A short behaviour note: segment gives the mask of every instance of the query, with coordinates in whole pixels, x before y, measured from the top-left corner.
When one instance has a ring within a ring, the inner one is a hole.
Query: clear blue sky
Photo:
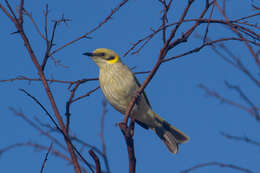
[[[247,113],[225,104],[221,104],[213,98],[205,97],[204,93],[197,85],[202,83],[229,98],[244,104],[238,95],[225,87],[224,80],[229,81],[245,90],[250,98],[258,103],[259,99],[256,94],[258,90],[241,72],[235,69],[224,61],[209,48],[206,48],[200,52],[162,65],[154,78],[145,90],[154,110],[166,120],[189,135],[191,139],[187,144],[181,145],[178,155],[172,155],[152,131],[147,131],[136,125],[134,138],[137,162],[137,172],[179,172],[197,164],[214,161],[237,165],[259,173],[260,148],[246,143],[228,140],[218,133],[222,131],[235,135],[241,136],[245,135],[259,141],[259,124]],[[121,55],[130,48],[131,44],[148,34],[160,24],[160,16],[161,5],[156,1],[129,1],[113,18],[98,31],[90,35],[93,39],[84,39],[66,48],[53,56],[70,68],[56,67],[50,59],[47,65],[46,74],[48,78],[64,80],[74,80],[97,77],[98,70],[95,64],[81,53],[101,47],[111,48]],[[52,114],[51,108],[44,89],[39,82],[16,81],[9,83],[0,83],[1,100],[0,133],[1,138],[0,149],[9,145],[16,143],[29,141],[48,146],[51,141],[12,113],[8,108],[9,106],[21,111],[33,120],[35,116],[45,123],[52,124],[39,106],[17,89],[23,88],[39,99]],[[49,4],[51,20],[57,19],[62,15],[73,20],[66,26],[62,25],[58,26],[55,40],[56,48],[87,32],[101,22],[120,1],[116,0],[108,0],[104,1],[25,1],[25,8],[32,14],[43,32],[44,21],[43,12],[46,3]],[[0,38],[2,61],[0,65],[0,79],[8,79],[22,75],[27,77],[38,78],[36,70],[31,61],[19,35],[9,35],[16,30],[9,20],[1,11],[0,15],[1,27]],[[90,144],[101,148],[101,142],[99,136],[103,96],[100,90],[71,106],[71,128],[73,133]],[[128,162],[126,146],[119,128],[115,124],[123,119],[122,115],[117,112],[109,105],[107,114],[105,118],[105,136],[108,158],[112,172],[128,172]],[[37,151],[29,147],[21,147],[0,155],[0,172],[39,172],[46,151]],[[130,55],[121,59],[130,67],[136,66],[135,71],[143,71],[150,70],[155,63],[162,45],[160,33],[137,55]],[[36,54],[41,61],[44,55],[45,43],[36,32],[30,20],[26,16],[25,21],[25,28]],[[227,14],[231,19],[253,14],[249,1],[234,1],[227,1]],[[250,69],[253,74],[257,76],[258,70],[247,49],[237,42],[229,42],[228,47],[232,49]],[[52,83],[51,87],[60,111],[64,116],[66,103],[70,94],[68,85]],[[74,168],[65,161],[50,155],[44,172],[72,172]],[[174,23],[184,9],[185,1],[173,1],[173,11],[169,14],[169,21]],[[192,36],[190,42],[177,47],[169,53],[169,57],[199,45],[199,40]],[[212,39],[233,33],[221,26],[211,25],[209,35]],[[196,18],[204,6],[200,1],[195,1],[187,18]],[[98,86],[98,81],[91,81],[81,86],[77,93],[77,97]],[[209,172],[213,173],[224,172],[238,172],[227,168],[208,167],[193,172]],[[197,34],[204,32],[205,26],[197,30]],[[137,76],[141,82],[145,79],[146,75]],[[90,157],[85,153],[86,158],[91,161]],[[18,4],[12,3],[13,8]],[[220,16],[217,12],[213,16]],[[255,21],[260,21],[258,16]]]

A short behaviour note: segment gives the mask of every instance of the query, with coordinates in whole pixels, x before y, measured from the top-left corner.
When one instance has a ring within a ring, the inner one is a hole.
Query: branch
[[[41,168],[40,173],[43,173],[43,171],[45,167],[48,157],[49,154],[52,148],[53,144],[52,142],[51,145],[50,145],[46,154],[43,162]]]
[[[229,26],[233,32],[237,34],[242,40],[243,38],[243,41],[251,54],[255,60],[257,65],[260,67],[260,61],[257,55],[249,44],[248,42],[238,30],[231,25],[229,25]],[[216,0],[214,0],[214,3],[217,7],[220,12],[223,16],[228,23],[230,21],[228,17],[225,14],[223,10],[220,6]]]
[[[21,112],[18,111],[11,107],[9,107],[9,110],[13,112],[14,114],[15,115],[20,117],[27,123],[38,131],[41,132],[39,133],[47,137],[53,142],[63,149],[64,150],[66,151],[66,147],[62,144],[55,138],[52,136],[47,132],[46,132],[43,130],[36,124]]]
[[[219,133],[228,139],[239,141],[244,141],[244,142],[258,146],[260,146],[260,142],[256,141],[251,139],[246,136],[243,137],[239,136],[235,136],[228,134],[224,132],[221,132]]]
[[[51,120],[52,122],[60,133],[62,134],[67,144],[69,144],[71,146],[71,150],[72,150],[74,154],[74,151],[78,154],[82,161],[88,166],[90,170],[94,173],[94,171],[91,166],[81,154],[77,149],[72,143],[70,137],[69,137],[67,132],[65,129],[65,133],[63,129],[61,129],[55,121],[50,114],[42,104],[33,96],[23,89],[19,89],[34,100],[44,111]],[[75,158],[72,158],[73,165],[75,166],[74,163],[75,165],[75,160],[73,159],[77,159],[75,154]],[[75,170],[76,172],[78,171],[76,170]]]
[[[134,142],[133,138],[134,132],[134,118],[131,118],[131,122],[129,126],[129,128],[126,123],[119,123],[119,128],[120,126],[121,131],[123,134],[127,147],[128,154],[129,166],[129,173],[135,173],[136,171],[136,160],[134,146]]]
[[[54,40],[56,29],[58,25],[58,24],[62,23],[66,24],[69,21],[71,21],[71,19],[64,18],[64,15],[62,15],[61,19],[55,20],[53,26],[51,38],[49,41],[47,37],[46,40],[46,48],[45,55],[43,61],[41,65],[42,70],[43,72],[47,63],[47,61],[49,58],[50,56],[51,58],[50,52],[54,44],[54,42],[53,44]],[[46,12],[48,11],[46,8]],[[46,36],[48,36],[47,33]],[[45,32],[47,32],[46,30]]]
[[[247,112],[253,116],[255,117],[254,109],[253,111],[252,108],[250,108],[241,104],[235,102],[220,95],[220,94],[213,90],[210,90],[209,88],[202,84],[199,84],[198,87],[203,89],[205,91],[206,95],[213,97],[214,97],[220,101],[221,103],[225,103],[241,109]],[[260,108],[256,107],[257,111],[260,110]]]
[[[99,159],[96,154],[95,154],[93,150],[89,150],[89,153],[95,162],[96,168],[96,173],[101,173],[101,168]]]
[[[10,15],[4,7],[0,5],[0,7],[2,10],[9,18],[13,23],[19,32],[20,35],[24,42],[24,44],[30,56],[31,60],[35,66],[41,79],[43,85],[50,102],[55,115],[57,119],[63,133],[64,135],[65,133],[64,137],[68,137],[68,135],[66,132],[65,126],[63,122],[62,118],[57,107],[56,103],[52,94],[49,86],[48,83],[39,63],[35,54],[28,39],[28,38],[23,29],[23,25],[20,23],[19,22],[12,10],[12,9],[9,5],[8,1],[6,0],[5,0],[6,4],[7,4],[9,9],[13,15],[13,16]],[[66,145],[67,143],[68,150],[71,156],[73,163],[75,172],[78,173],[82,172],[81,171],[77,158],[74,152],[73,148],[71,144],[68,140],[65,139]]]
[[[232,41],[243,41],[242,39],[233,37],[229,37],[231,38],[223,38],[211,41],[206,42],[202,42],[204,43],[200,46],[191,50],[175,56],[168,58],[163,60],[163,63],[173,60],[177,59],[184,56],[198,52],[202,49],[207,46],[212,46],[217,43],[221,42]],[[260,44],[259,45],[260,47]]]
[[[105,122],[105,118],[107,111],[107,107],[106,109],[107,103],[107,102],[104,98],[103,103],[103,109],[101,118],[100,131],[99,135],[101,140],[102,146],[102,152],[105,157],[103,158],[107,158],[106,146],[105,141],[104,133],[105,129],[104,131]],[[110,170],[109,165],[107,159],[104,159],[107,170],[108,173],[110,173]]]
[[[51,53],[50,54],[51,57],[53,55],[62,49],[80,40],[84,38],[88,38],[86,37],[100,28],[111,19],[114,14],[123,6],[128,2],[128,0],[124,0],[122,1],[113,9],[112,10],[108,16],[101,22],[95,27],[88,32],[77,38],[56,49]]]
[[[240,87],[233,85],[232,85],[226,81],[225,82],[226,86],[230,89],[235,90],[245,102],[249,105],[250,105],[251,109],[251,114],[259,123],[260,121],[260,116],[258,112],[258,108],[256,106],[246,95],[241,89]]]
[[[31,13],[29,13],[26,9],[22,10],[24,11],[25,15],[29,17],[29,18],[33,24],[35,29],[38,33],[42,39],[47,40],[47,39],[41,32],[38,26],[33,17]]]
[[[29,142],[26,142],[22,143],[18,143],[10,145],[4,148],[0,149],[0,155],[6,152],[18,147],[22,147],[27,146],[32,147],[39,150],[46,150],[46,151],[50,148],[48,147],[40,144]],[[61,152],[57,150],[51,149],[50,154],[51,152],[51,154],[63,159],[64,160],[68,161],[71,164],[73,164],[70,158],[65,155]]]
[[[247,31],[254,35],[254,39],[260,40],[259,39],[260,35],[247,28],[246,28],[234,23],[239,23],[239,21],[245,19],[255,17],[260,15],[260,13],[257,13],[255,14],[234,20],[232,20],[228,22],[224,20],[212,19],[211,18],[207,19],[200,18],[196,19],[186,19],[180,22],[180,21],[165,25],[166,26],[161,26],[155,30],[152,29],[152,33],[140,39],[136,42],[132,44],[132,45],[123,55],[123,57],[126,56],[132,51],[140,44],[143,43],[136,51],[132,52],[132,54],[136,54],[140,52],[143,47],[158,33],[166,28],[171,27],[177,25],[181,23],[190,22],[198,22],[199,26],[201,24],[207,24],[207,28],[209,25],[209,23],[215,23],[225,25],[231,25],[235,28],[239,28],[243,30],[246,29],[247,29]],[[254,27],[255,28],[260,29],[257,25],[249,24],[244,22],[240,24],[243,24]],[[207,7],[212,5],[212,2],[205,6]],[[243,40],[241,37],[240,40]],[[252,43],[253,43],[253,41],[249,42]]]
[[[76,142],[80,144],[84,147],[87,147],[94,151],[102,157],[105,163],[106,169],[107,169],[107,173],[110,173],[110,169],[109,168],[107,155],[104,154],[103,151],[102,151],[95,146],[92,145],[87,143],[80,139],[75,136],[73,136],[72,135],[71,140]]]
[[[20,1],[19,14],[19,19],[18,20],[21,25],[23,25],[23,16],[24,4],[24,0],[22,0]]]
[[[240,71],[244,73],[248,78],[256,84],[256,86],[260,88],[260,84],[259,80],[255,77],[254,76],[249,70],[242,62],[239,57],[235,56],[230,49],[227,48],[224,43],[221,43],[221,44],[214,46],[213,44],[211,47],[213,51],[217,54],[224,60]],[[217,51],[217,47],[218,47],[228,54],[230,58],[229,58],[223,54],[218,50]],[[251,44],[255,44],[255,43],[248,40]],[[243,41],[241,38],[237,38],[238,40]],[[260,46],[260,44],[256,43],[257,46]],[[210,40],[209,37],[208,39]]]

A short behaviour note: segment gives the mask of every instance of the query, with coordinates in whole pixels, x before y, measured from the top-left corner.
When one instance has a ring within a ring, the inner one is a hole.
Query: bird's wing
[[[144,93],[142,93],[145,99],[145,100],[150,107],[151,107],[151,104],[150,104],[148,99],[144,91],[142,92]],[[141,86],[139,82],[135,76],[134,74],[135,83],[136,82],[138,86],[139,88]],[[137,100],[137,102],[138,102],[138,101]]]
[[[135,122],[139,125],[145,129],[149,129],[149,127],[144,123],[135,119]],[[151,106],[147,97],[144,91],[142,94],[143,95],[145,100],[150,107],[151,107]],[[134,79],[136,83],[138,86],[139,88],[141,86],[139,82],[135,76],[134,74]],[[137,99],[137,103],[138,105],[138,101]]]

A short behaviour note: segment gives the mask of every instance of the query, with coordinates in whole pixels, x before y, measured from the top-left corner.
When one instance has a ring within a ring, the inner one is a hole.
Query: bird
[[[91,58],[99,68],[99,83],[103,93],[106,98],[111,105],[120,113],[125,114],[132,99],[135,95],[140,86],[140,84],[134,74],[122,61],[118,54],[112,50],[105,48],[98,48],[91,52],[87,52],[82,54]],[[176,154],[178,151],[178,146],[189,141],[189,137],[184,133],[173,126],[153,111],[151,105],[144,91],[142,94],[140,94],[133,108],[130,116],[134,118],[136,123],[145,129],[152,129],[163,142],[171,153]]]

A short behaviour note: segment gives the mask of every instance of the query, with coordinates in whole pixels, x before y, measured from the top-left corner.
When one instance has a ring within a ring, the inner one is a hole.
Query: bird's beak
[[[94,54],[90,52],[85,52],[87,53],[83,53],[83,55],[92,57],[93,55],[94,57]]]

